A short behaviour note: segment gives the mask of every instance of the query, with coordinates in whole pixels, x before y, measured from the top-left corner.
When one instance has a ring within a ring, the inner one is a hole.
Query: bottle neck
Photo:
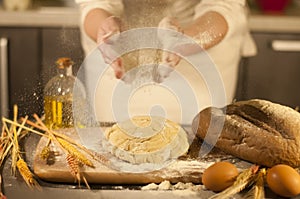
[[[59,74],[59,75],[64,76],[72,76],[73,75],[72,72],[72,66],[67,67],[59,68],[57,69]]]

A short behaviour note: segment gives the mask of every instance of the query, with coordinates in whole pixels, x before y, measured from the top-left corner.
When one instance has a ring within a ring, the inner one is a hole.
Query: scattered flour
[[[158,190],[170,190],[172,188],[172,184],[168,181],[165,181],[161,182],[158,186]]]
[[[146,185],[141,188],[141,190],[157,190],[158,189],[158,185],[154,183],[149,183],[151,184]]]
[[[144,191],[149,190],[163,190],[165,191],[170,190],[174,191],[174,193],[181,195],[185,195],[194,194],[201,190],[203,190],[203,185],[196,185],[192,183],[187,183],[179,182],[176,184],[173,185],[169,182],[171,181],[164,181],[159,184],[152,183],[144,186],[140,189]]]

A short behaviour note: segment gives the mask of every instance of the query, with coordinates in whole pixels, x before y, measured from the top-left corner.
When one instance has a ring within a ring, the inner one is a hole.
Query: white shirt
[[[127,19],[130,28],[142,27],[157,26],[160,20],[168,15],[177,17],[182,26],[209,11],[215,11],[223,15],[228,24],[228,31],[225,37],[220,43],[206,51],[208,55],[214,63],[222,81],[225,90],[226,98],[225,103],[214,104],[212,98],[218,96],[212,92],[210,86],[203,75],[198,73],[193,67],[188,67],[189,64],[184,60],[176,67],[176,71],[181,74],[186,78],[197,99],[198,106],[189,110],[191,113],[191,118],[182,118],[175,116],[178,111],[178,106],[181,106],[180,101],[176,100],[168,90],[164,96],[162,90],[158,88],[156,98],[162,99],[161,104],[167,107],[165,111],[169,119],[185,123],[190,120],[198,112],[205,107],[213,105],[218,106],[223,106],[229,103],[233,100],[235,92],[238,74],[238,66],[241,56],[253,56],[256,52],[256,48],[248,29],[247,19],[246,0],[187,0],[165,0],[163,1],[151,0],[76,0],[81,9],[81,24],[82,26],[85,17],[89,11],[95,8],[101,8],[116,16]],[[96,48],[96,43],[88,37],[81,26],[82,35],[82,44],[86,54],[92,51]],[[132,98],[135,104],[135,107],[132,114],[141,114],[141,109],[145,111],[152,107],[145,104],[147,100],[137,97],[137,99]],[[107,105],[96,105],[96,109],[100,109],[103,113],[99,120],[111,120],[113,116],[109,112],[111,111]],[[105,88],[101,88],[102,92],[94,95],[102,100],[103,104],[109,104],[114,94],[108,94],[104,92]],[[112,79],[113,73],[108,69],[107,81],[101,80],[108,87],[113,88],[119,80]],[[174,113],[173,107],[177,107]]]

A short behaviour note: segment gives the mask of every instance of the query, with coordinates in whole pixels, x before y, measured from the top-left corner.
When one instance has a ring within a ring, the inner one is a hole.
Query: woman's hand
[[[97,35],[97,39],[98,47],[104,59],[105,63],[110,64],[113,69],[115,73],[116,78],[121,79],[125,72],[124,66],[122,64],[122,60],[119,56],[117,52],[115,52],[112,46],[113,46],[114,42],[111,38],[112,38],[112,36],[116,37],[116,35],[120,34],[121,30],[121,20],[115,16],[111,16],[102,21],[102,22],[98,29]]]
[[[177,41],[179,40],[182,33],[182,31],[176,19],[171,17],[164,17],[160,22],[158,28],[158,37],[162,43],[163,50],[162,55],[162,65],[158,67],[157,72],[159,76],[158,81],[162,83],[163,79],[167,78],[174,69],[181,59],[176,53],[176,49],[175,49]],[[172,52],[169,51],[174,51]]]
[[[170,50],[175,50],[174,48],[176,45],[176,41],[181,39],[177,37],[180,36],[183,31],[182,30],[179,25],[179,24],[175,18],[169,17],[165,17],[160,22],[158,28],[160,29],[158,35],[163,44],[163,48]],[[167,51],[163,51],[162,59],[163,63],[171,67],[175,67],[179,62],[181,58],[174,53]]]

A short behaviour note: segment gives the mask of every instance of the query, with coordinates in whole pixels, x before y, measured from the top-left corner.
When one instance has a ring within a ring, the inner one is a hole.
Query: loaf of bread
[[[229,154],[256,164],[270,167],[279,164],[286,164],[295,167],[300,167],[300,113],[289,107],[264,100],[254,99],[252,100],[235,102],[221,109],[212,107],[207,108],[200,112],[196,119],[198,125],[197,130],[197,135],[201,137],[204,141],[210,144],[214,144],[218,148]],[[214,127],[222,125],[221,131]]]

